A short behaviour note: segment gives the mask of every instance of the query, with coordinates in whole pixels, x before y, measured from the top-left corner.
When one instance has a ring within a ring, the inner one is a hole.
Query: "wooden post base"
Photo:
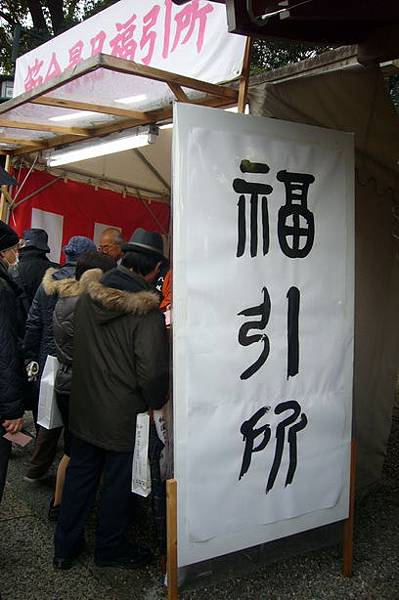
[[[167,572],[168,594],[168,600],[178,600],[178,577],[177,554],[177,482],[174,478],[166,482],[167,498]]]
[[[351,448],[350,486],[349,507],[349,514],[348,519],[344,522],[343,531],[343,575],[346,577],[351,577],[353,573],[353,546],[354,524],[355,502],[355,491],[356,469],[356,462],[357,452],[356,441],[352,439]]]

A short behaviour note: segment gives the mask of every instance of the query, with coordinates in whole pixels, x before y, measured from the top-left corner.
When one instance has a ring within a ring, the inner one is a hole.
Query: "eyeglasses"
[[[101,252],[105,253],[111,249],[111,248],[117,244],[114,243],[109,243],[111,244],[99,245],[98,248],[99,252]]]

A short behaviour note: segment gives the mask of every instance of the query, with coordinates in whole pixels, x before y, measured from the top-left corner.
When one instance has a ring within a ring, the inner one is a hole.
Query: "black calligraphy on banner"
[[[271,303],[269,294],[265,286],[262,290],[263,296],[263,302],[259,305],[242,310],[238,315],[251,317],[260,316],[260,320],[252,320],[245,323],[240,327],[238,338],[239,344],[245,347],[255,343],[263,342],[263,348],[261,353],[257,360],[240,375],[240,380],[246,380],[256,373],[264,364],[268,357],[270,349],[270,344],[268,336],[263,333],[248,334],[252,330],[264,331],[268,323],[271,310]]]
[[[238,316],[254,317],[259,316],[259,320],[251,320],[245,323],[239,328],[238,339],[240,345],[246,347],[256,343],[263,342],[263,349],[257,360],[240,375],[240,380],[246,380],[253,376],[267,361],[270,351],[270,341],[266,333],[256,333],[250,334],[250,330],[263,331],[268,324],[272,308],[269,292],[265,286],[262,290],[263,298],[262,304],[247,308],[239,312]],[[300,292],[297,287],[291,287],[287,294],[288,303],[287,322],[287,379],[298,374],[299,370],[299,324]]]
[[[238,203],[238,231],[237,258],[245,254],[247,235],[246,210],[246,199],[245,194],[250,194],[250,219],[249,232],[250,240],[249,244],[251,257],[257,256],[258,250],[258,227],[259,197],[261,201],[262,247],[264,256],[269,252],[269,222],[267,196],[274,190],[271,186],[263,183],[249,182],[243,179],[236,178],[233,183],[233,188],[237,193],[241,194]],[[265,163],[254,163],[247,160],[241,161],[240,168],[243,173],[268,173],[270,169]]]
[[[283,170],[277,173],[277,179],[284,183],[286,192],[286,204],[279,209],[278,220],[278,236],[280,247],[284,254],[290,258],[304,258],[309,254],[313,246],[315,234],[314,215],[309,209],[307,203],[309,187],[315,180],[314,176],[310,174],[296,173]],[[288,222],[291,216],[292,224]]]
[[[283,183],[285,188],[285,203],[278,211],[278,239],[281,250],[288,258],[303,258],[309,255],[314,243],[315,233],[314,215],[308,207],[308,196],[310,185],[316,180],[312,174],[292,172],[281,170],[277,174],[277,180]],[[259,203],[261,207],[261,228],[263,257],[269,253],[270,244],[268,196],[274,191],[272,186],[262,182],[252,182],[245,179],[237,178],[233,180],[233,189],[240,195],[238,203],[238,236],[236,256],[240,259],[245,253],[249,232],[249,249],[251,258],[258,256]],[[254,162],[246,159],[241,161],[240,168],[241,172],[249,174],[268,174],[270,169],[266,163]],[[247,224],[247,206],[246,195],[250,195],[250,209],[249,228]]]
[[[306,428],[308,420],[297,401],[287,401],[279,404],[275,407],[274,412],[277,416],[290,410],[292,412],[277,424],[275,435],[276,440],[274,458],[267,481],[266,488],[267,495],[273,488],[280,469],[286,442],[288,443],[289,463],[285,481],[285,487],[293,483],[295,475],[298,461],[297,442],[297,434]],[[242,424],[240,430],[245,444],[242,463],[240,471],[239,480],[247,473],[250,467],[253,454],[262,451],[266,449],[271,439],[271,428],[269,422],[257,428],[255,427],[270,409],[270,407],[262,407],[249,419]],[[261,438],[258,445],[254,446],[257,438]]]

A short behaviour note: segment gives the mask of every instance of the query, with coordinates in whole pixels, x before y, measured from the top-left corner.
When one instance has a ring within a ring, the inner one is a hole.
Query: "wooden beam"
[[[233,100],[237,100],[237,91],[232,88],[199,80],[139,64],[135,63],[131,61],[103,54],[101,56],[101,66],[114,71],[138,76],[166,83],[172,82],[184,87],[220,97],[229,98]]]
[[[169,81],[168,85],[170,89],[175,96],[177,100],[181,102],[186,103],[190,102],[190,101],[188,97],[184,91],[181,86],[173,82]]]
[[[133,119],[139,121],[147,120],[147,113],[142,111],[136,111],[120,108],[113,106],[108,106],[66,99],[57,98],[49,96],[42,96],[44,97],[37,98],[32,101],[34,104],[78,110],[87,111]]]
[[[177,550],[177,483],[175,479],[171,479],[166,482],[167,500],[167,574],[168,600],[178,600],[178,573]]]
[[[89,134],[87,139],[103,136],[130,128],[135,126],[155,123],[172,119],[173,107],[169,105],[166,107],[147,112],[147,122],[140,122],[130,119],[122,120],[99,127],[88,130]],[[39,142],[30,148],[20,148],[16,149],[11,152],[12,156],[18,156],[27,154],[31,152],[45,150],[62,146],[76,142],[82,141],[73,136],[64,135],[66,136],[59,136]],[[214,96],[205,96],[202,98],[196,99],[195,104],[217,108],[222,108],[230,106],[236,102],[237,98],[233,101],[229,98],[225,98]]]
[[[1,137],[0,135],[0,143],[3,144],[17,145],[24,146],[31,146],[35,144],[36,140],[20,138],[16,137]]]
[[[82,62],[71,70],[67,70],[59,76],[52,79],[48,82],[41,85],[28,92],[19,95],[12,99],[0,104],[0,115],[10,110],[28,103],[39,97],[43,96],[57,89],[81,76],[98,69],[101,64],[100,55],[97,55]]]
[[[17,121],[12,121],[4,118],[0,118],[0,127],[5,128],[22,129],[24,130],[39,131],[55,133],[62,133],[82,137],[86,137],[90,135],[88,129],[79,128],[71,127],[65,127],[56,125],[33,123]]]
[[[243,66],[240,81],[238,99],[238,113],[245,113],[245,108],[247,100],[248,86],[249,82],[250,68],[251,55],[252,45],[252,38],[248,37],[246,41],[245,49],[244,53]]]

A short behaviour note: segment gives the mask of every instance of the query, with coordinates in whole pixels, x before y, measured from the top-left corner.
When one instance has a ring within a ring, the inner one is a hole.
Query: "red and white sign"
[[[33,227],[45,228],[49,236],[50,258],[56,262],[63,262],[62,249],[72,235],[83,235],[98,243],[99,235],[104,228],[112,226],[120,229],[127,241],[138,227],[164,234],[169,232],[169,205],[155,201],[148,201],[130,196],[125,197],[118,193],[100,188],[96,189],[91,185],[55,178],[47,173],[34,171],[28,179],[21,194],[21,199],[48,185],[48,187],[17,207],[11,218],[10,225],[15,226],[21,237],[24,230]],[[25,170],[19,176],[20,181],[24,180]]]
[[[204,0],[193,0],[183,6],[177,6],[169,0],[121,0],[112,6],[28,53],[17,60],[14,90],[14,96],[31,90],[73,68],[87,58],[103,53],[172,72],[215,83],[232,80],[241,73],[245,38],[227,33],[226,6]]]

